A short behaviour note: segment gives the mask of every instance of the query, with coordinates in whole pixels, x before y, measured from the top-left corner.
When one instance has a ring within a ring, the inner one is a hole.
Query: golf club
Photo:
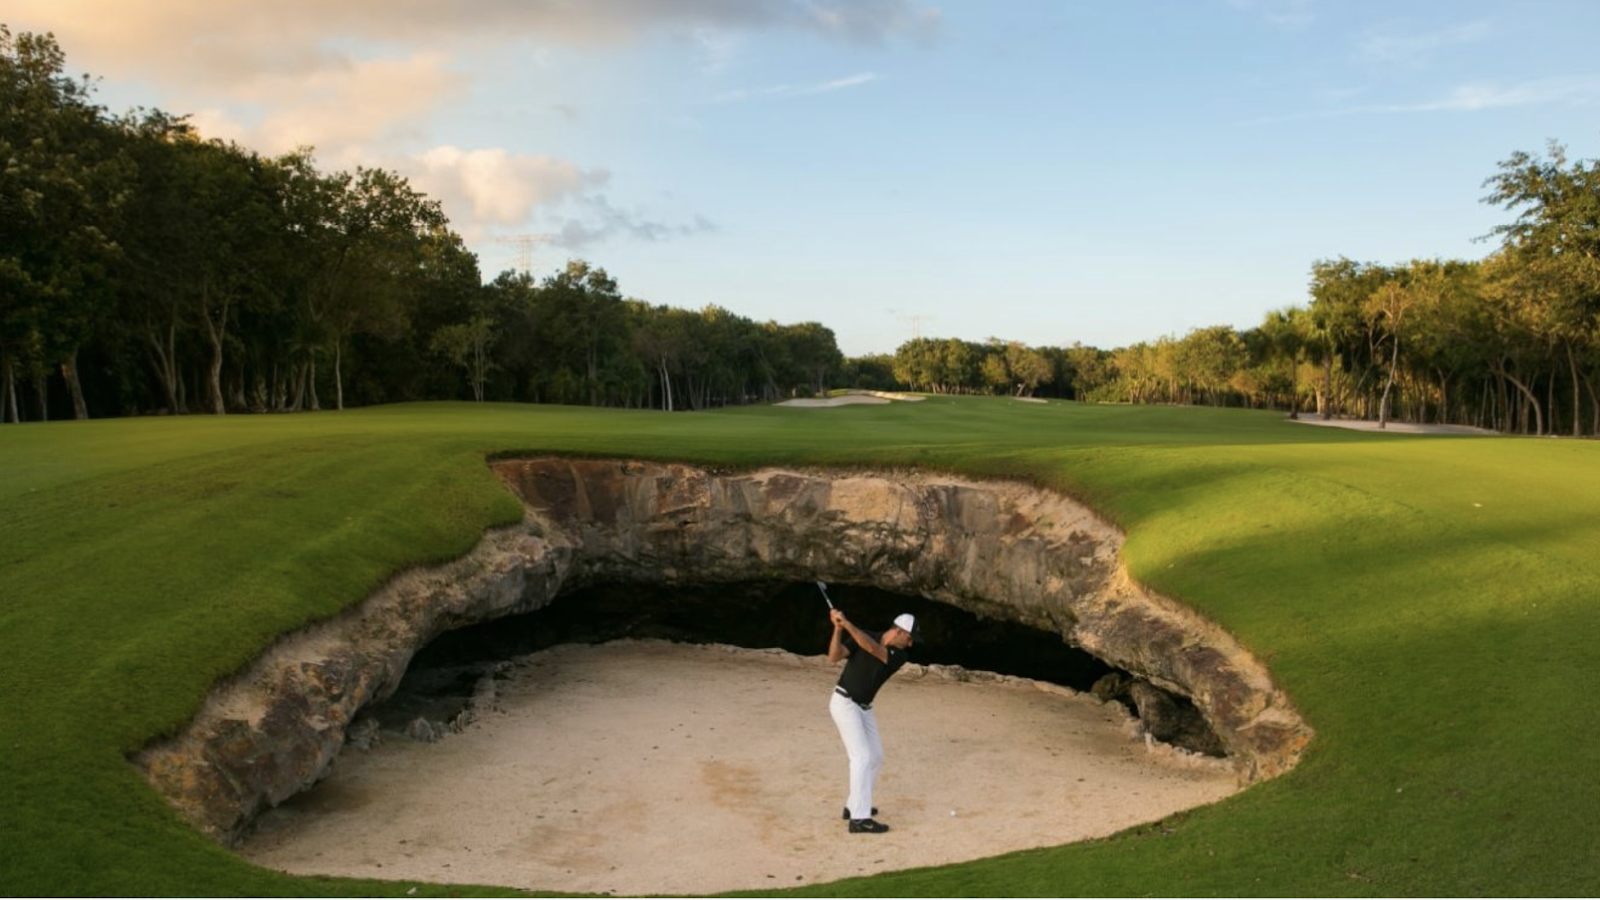
[[[818,580],[816,583],[824,598],[830,610],[835,608],[831,601],[827,593],[826,583]]]

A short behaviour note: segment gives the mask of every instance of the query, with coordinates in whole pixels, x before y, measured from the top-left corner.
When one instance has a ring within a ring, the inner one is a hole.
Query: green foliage
[[[700,409],[824,390],[844,365],[832,331],[819,323],[756,323],[724,310],[628,309],[606,270],[577,259],[542,280],[506,272],[484,287],[476,262],[437,205],[393,171],[357,167],[353,172],[320,172],[308,147],[274,159],[225,142],[203,140],[181,119],[155,109],[112,118],[90,102],[90,82],[66,79],[61,51],[49,35],[12,35],[0,26],[0,267],[0,413],[12,421],[50,416],[53,384],[67,387],[75,417],[146,411],[297,411],[407,399],[473,397],[607,405]],[[30,411],[13,400],[18,384],[31,384],[37,396]],[[105,373],[83,387],[78,372]]]
[[[77,354],[110,309],[112,290],[107,271],[122,254],[114,236],[131,172],[115,135],[99,127],[101,110],[90,102],[90,82],[65,76],[65,59],[52,36],[25,34],[15,36],[0,23],[0,368],[4,369],[6,418],[19,418],[12,392],[18,367],[39,384],[45,372],[59,365],[71,390],[74,412],[80,418],[87,416],[78,375]]]

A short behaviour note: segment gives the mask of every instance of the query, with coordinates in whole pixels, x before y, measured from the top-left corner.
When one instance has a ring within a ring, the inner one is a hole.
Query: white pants
[[[883,761],[883,750],[873,712],[862,708],[843,695],[834,692],[830,701],[830,711],[847,751],[849,762],[849,793],[846,805],[852,819],[866,819],[871,817],[873,787]]]

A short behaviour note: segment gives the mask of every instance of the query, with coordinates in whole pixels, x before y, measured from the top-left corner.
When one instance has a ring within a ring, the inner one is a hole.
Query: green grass
[[[303,416],[152,419],[0,427],[0,739],[0,891],[9,894],[404,894],[414,883],[293,878],[253,868],[187,828],[125,763],[125,754],[186,721],[212,682],[240,668],[277,635],[352,604],[401,567],[459,555],[488,527],[520,513],[483,464],[488,455],[525,451],[637,456],[742,466],[776,463],[929,468],[1032,480],[1082,497],[1130,532],[1125,556],[1135,577],[1220,621],[1261,657],[1319,733],[1301,767],[1226,801],[1106,840],[804,889],[817,894],[1052,894],[1585,895],[1600,884],[1600,728],[1591,691],[1600,666],[1600,445],[1567,441],[1367,435],[1293,425],[1275,414],[1179,408],[1100,407],[935,397],[921,403],[814,410],[759,408],[681,415],[558,408],[425,404]],[[495,889],[423,884],[418,894],[481,893]]]

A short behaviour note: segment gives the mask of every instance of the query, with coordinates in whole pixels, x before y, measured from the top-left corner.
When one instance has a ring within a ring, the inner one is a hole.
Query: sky
[[[97,100],[117,113],[139,105],[188,115],[201,132],[274,154],[311,144],[324,171],[374,165],[398,171],[439,201],[490,277],[525,260],[543,276],[576,257],[607,269],[626,296],[692,309],[714,304],[758,320],[819,321],[832,328],[847,356],[889,351],[915,335],[1117,347],[1218,324],[1252,328],[1271,310],[1305,303],[1312,261],[1342,256],[1387,264],[1418,258],[1480,258],[1496,246],[1482,238],[1514,215],[1480,202],[1500,160],[1559,140],[1576,159],[1600,157],[1600,4],[1587,1],[1336,2],[1332,0],[1037,0],[273,0],[7,0],[0,19],[14,31],[54,32],[72,70],[101,77]]]

